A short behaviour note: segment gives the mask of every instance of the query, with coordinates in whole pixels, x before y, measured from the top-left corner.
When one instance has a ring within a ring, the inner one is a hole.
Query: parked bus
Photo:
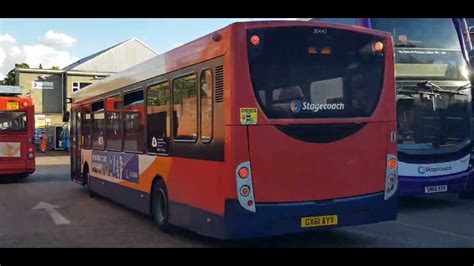
[[[474,18],[466,18],[466,22],[468,27],[471,40],[471,43],[474,42]]]
[[[473,22],[474,24],[474,19],[466,18],[462,19],[460,19],[460,26],[463,34],[463,38],[465,42],[465,46],[468,53],[473,49],[472,43],[474,40],[474,27]],[[472,62],[469,63],[472,65]]]
[[[393,46],[389,33],[361,28],[310,22],[267,21],[235,23],[134,67],[100,81],[72,94],[71,125],[71,174],[74,181],[88,187],[90,195],[100,194],[133,209],[152,216],[160,228],[165,229],[171,224],[208,236],[225,239],[260,237],[379,222],[396,219],[397,205],[396,113],[395,108]]]
[[[470,189],[469,176],[472,172],[470,160],[471,144],[471,92],[469,79],[468,42],[466,42],[465,19],[437,18],[433,19],[423,18],[331,18],[329,19],[314,19],[326,22],[343,23],[371,28],[388,32],[393,35],[395,47],[395,68],[397,99],[397,116],[399,173],[400,195],[412,195],[442,192],[462,192]]]
[[[22,91],[20,87],[8,86],[0,86],[0,175],[4,177],[11,177],[24,178],[35,171],[35,150],[33,141],[34,137],[34,106],[30,98],[21,97]]]

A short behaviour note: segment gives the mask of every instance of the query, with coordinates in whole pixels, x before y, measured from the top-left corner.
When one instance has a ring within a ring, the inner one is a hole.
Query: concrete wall
[[[63,126],[64,124],[64,122],[62,120],[62,114],[45,114],[47,120],[50,119],[49,126]]]

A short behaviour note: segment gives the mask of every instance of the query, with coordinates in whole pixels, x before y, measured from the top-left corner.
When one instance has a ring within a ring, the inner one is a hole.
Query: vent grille
[[[215,82],[215,98],[216,102],[223,102],[224,100],[224,83],[223,66],[218,66],[216,67]]]

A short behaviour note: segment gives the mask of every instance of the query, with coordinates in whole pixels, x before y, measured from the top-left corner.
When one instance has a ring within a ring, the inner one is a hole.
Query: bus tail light
[[[396,169],[397,167],[397,160],[394,158],[392,158],[388,160],[388,167],[391,169]]]
[[[251,44],[255,46],[258,46],[260,43],[260,37],[257,35],[252,35],[250,39]]]
[[[248,177],[248,172],[249,174],[248,168],[244,167],[241,167],[238,172],[238,174],[240,178],[244,179]]]
[[[253,190],[251,170],[249,161],[237,165],[236,170],[235,169],[236,178],[237,192],[239,203],[243,208],[247,210],[252,212],[256,212],[255,202]]]
[[[247,197],[250,193],[250,188],[246,185],[244,185],[240,187],[240,195],[243,197]]]
[[[398,178],[397,163],[397,159],[395,155],[389,154],[387,156],[386,177],[384,196],[385,201],[386,200],[390,198],[396,193],[398,186]]]
[[[379,41],[380,42],[377,42],[375,43],[373,48],[374,50],[374,52],[379,53],[383,52],[384,47],[383,43]]]
[[[27,155],[28,159],[33,159],[34,157],[34,148],[32,147],[28,147],[27,151],[28,153]]]

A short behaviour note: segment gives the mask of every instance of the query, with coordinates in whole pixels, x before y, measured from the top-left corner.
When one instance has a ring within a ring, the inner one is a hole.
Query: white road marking
[[[428,227],[406,223],[398,221],[393,221],[393,223],[395,223],[406,226],[423,230],[437,233],[447,235],[453,237],[461,238],[473,241],[474,239],[474,237],[467,236],[454,233],[446,231],[444,231]]]
[[[33,210],[45,209],[51,217],[55,223],[55,224],[59,225],[60,224],[70,224],[71,222],[59,213],[56,209],[57,208],[59,208],[59,206],[54,205],[40,201],[34,208],[33,206]]]

